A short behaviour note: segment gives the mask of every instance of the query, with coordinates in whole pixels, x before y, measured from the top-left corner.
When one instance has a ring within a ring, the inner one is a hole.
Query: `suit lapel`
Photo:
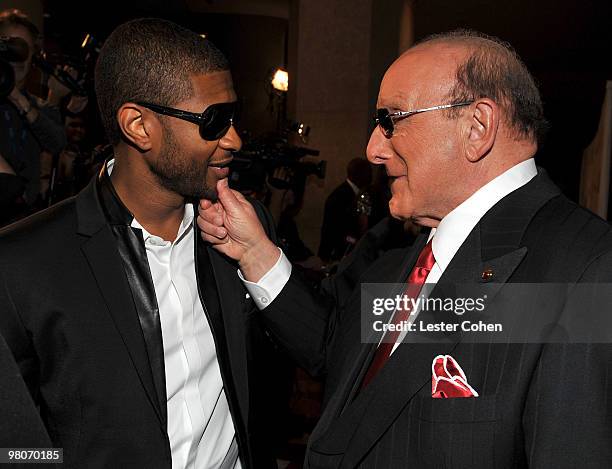
[[[211,325],[215,330],[217,349],[217,355],[220,360],[229,360],[229,369],[234,382],[225,384],[234,388],[244,418],[248,418],[249,398],[247,359],[247,331],[244,289],[236,274],[236,267],[231,264],[217,251],[201,242],[199,232],[196,230],[196,240],[198,255],[199,271],[198,275],[202,291],[203,301],[208,312]]]
[[[355,350],[347,353],[355,353],[356,357],[346,374],[346,378],[330,398],[327,406],[310,439],[310,443],[317,451],[335,453],[342,453],[346,447],[358,425],[372,395],[368,390],[374,383],[376,379],[364,390],[360,391],[361,383],[370,363],[381,336],[381,333],[373,333],[372,337],[365,343],[361,343],[361,332],[359,328],[359,319],[350,324],[354,328],[352,336],[357,338],[359,346]],[[424,233],[417,238],[412,248],[405,249],[403,256],[398,254],[385,263],[379,263],[376,267],[376,282],[396,284],[404,282],[418,255],[427,241],[428,233]]]
[[[421,388],[431,385],[431,362],[437,354],[451,354],[461,340],[461,333],[438,334],[436,343],[405,343],[399,346],[384,367],[366,388],[357,395],[354,401],[345,406],[345,411],[329,426],[328,431],[311,444],[312,448],[321,454],[345,454],[339,467],[355,468]],[[445,297],[453,292],[455,285],[491,282],[501,287],[513,274],[527,254],[527,248],[519,246],[525,230],[533,217],[544,204],[560,192],[541,171],[530,183],[505,198],[486,214],[478,225],[474,228],[449,265],[430,296],[435,297]],[[421,239],[419,245],[415,244],[408,269],[402,269],[403,278],[397,282],[404,282],[407,275],[424,243]],[[370,346],[369,354],[360,356],[364,360],[358,376],[363,376],[375,347]],[[443,312],[438,311],[426,320],[437,322],[443,320]],[[352,393],[348,396],[354,395],[356,383],[353,383]],[[491,295],[495,294],[499,288],[492,288]],[[492,272],[491,277],[482,273],[486,271]]]
[[[154,383],[145,343],[134,303],[120,259],[114,244],[115,240],[113,235],[108,227],[105,227],[82,245],[82,250],[104,298],[109,312],[122,338],[148,397],[154,408],[161,425],[165,428],[164,421]]]
[[[135,305],[116,245],[116,241],[112,232],[105,220],[97,200],[97,192],[94,181],[77,197],[78,233],[87,236],[81,248],[106,304],[110,316],[123,340],[131,360],[137,372],[142,385],[164,431],[166,430],[165,413],[161,408],[152,373],[146,346]]]
[[[398,268],[392,268],[385,272],[376,281],[382,283],[391,282],[396,285],[404,283],[417,259],[421,251],[427,242],[430,231],[419,235],[411,249],[407,251],[405,256],[401,257],[402,261]],[[354,369],[354,373],[351,377],[351,384],[348,403],[352,402],[359,392],[362,381],[368,368],[379,343],[384,333],[373,331],[372,336],[361,347],[359,358]],[[390,320],[391,312],[386,319],[386,323]],[[393,291],[388,294],[393,295],[400,292]]]

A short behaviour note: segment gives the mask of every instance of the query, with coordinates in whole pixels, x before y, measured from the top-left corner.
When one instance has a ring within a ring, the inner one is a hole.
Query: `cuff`
[[[248,281],[244,278],[240,270],[238,270],[238,276],[241,279],[250,295],[253,299],[257,307],[261,310],[268,306],[278,295],[284,287],[290,277],[292,269],[291,263],[284,254],[279,247],[280,257],[274,266],[256,283]]]

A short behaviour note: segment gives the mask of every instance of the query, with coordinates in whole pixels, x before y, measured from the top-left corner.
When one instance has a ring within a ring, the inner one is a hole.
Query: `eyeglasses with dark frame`
[[[391,138],[393,135],[395,122],[413,115],[430,111],[445,109],[469,105],[473,103],[472,101],[458,103],[441,105],[410,111],[399,111],[390,113],[388,109],[384,108],[377,109],[376,114],[374,118],[376,125],[380,126],[386,138]]]
[[[137,102],[137,104],[147,108],[159,114],[170,116],[190,122],[198,125],[200,136],[207,141],[212,141],[220,139],[229,131],[230,127],[238,121],[239,107],[237,102],[222,103],[218,103],[210,105],[201,113],[195,113],[146,102]]]

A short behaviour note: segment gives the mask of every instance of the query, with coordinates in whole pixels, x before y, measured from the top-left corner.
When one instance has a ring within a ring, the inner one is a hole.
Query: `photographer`
[[[0,12],[0,36],[23,39],[27,44],[29,49],[27,58],[21,62],[10,62],[15,75],[15,84],[9,95],[0,101],[0,152],[17,175],[22,178],[25,185],[24,197],[28,206],[33,207],[40,193],[40,156],[42,149],[56,155],[64,147],[66,139],[59,110],[56,104],[69,90],[54,79],[49,80],[49,100],[45,101],[29,94],[25,87],[31,68],[33,55],[39,48],[39,32],[35,25],[20,11],[14,9]]]

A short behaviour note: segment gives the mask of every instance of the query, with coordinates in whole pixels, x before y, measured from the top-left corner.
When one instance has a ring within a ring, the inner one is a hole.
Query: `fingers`
[[[218,203],[213,204],[209,201],[204,199],[200,201],[199,210],[199,218],[201,218],[205,221],[216,226],[223,226],[223,222],[224,212],[223,207]]]
[[[201,199],[199,204],[200,210],[200,212],[209,209],[213,205],[211,201],[207,199]]]
[[[219,239],[223,239],[227,237],[228,233],[225,227],[212,223],[201,217],[198,217],[197,222],[201,230],[207,234]]]
[[[201,231],[201,236],[204,241],[209,243],[214,246],[226,244],[230,241],[230,239],[225,228],[214,225],[208,222],[201,217],[197,217],[197,224]]]
[[[212,236],[204,232],[201,232],[201,236],[203,241],[213,246],[218,247],[223,246],[230,242],[228,237],[227,237],[223,239],[220,239],[214,236]]]
[[[244,200],[243,196],[237,192],[230,189],[226,178],[217,181],[217,189],[219,200],[222,204],[223,208],[230,216],[239,214],[241,209],[240,197]]]
[[[202,237],[204,240],[212,244],[218,244],[227,243],[229,240],[227,229],[223,225],[223,209],[220,203],[212,203],[210,200],[202,199],[199,205],[199,215],[197,218],[197,223],[201,231]]]

